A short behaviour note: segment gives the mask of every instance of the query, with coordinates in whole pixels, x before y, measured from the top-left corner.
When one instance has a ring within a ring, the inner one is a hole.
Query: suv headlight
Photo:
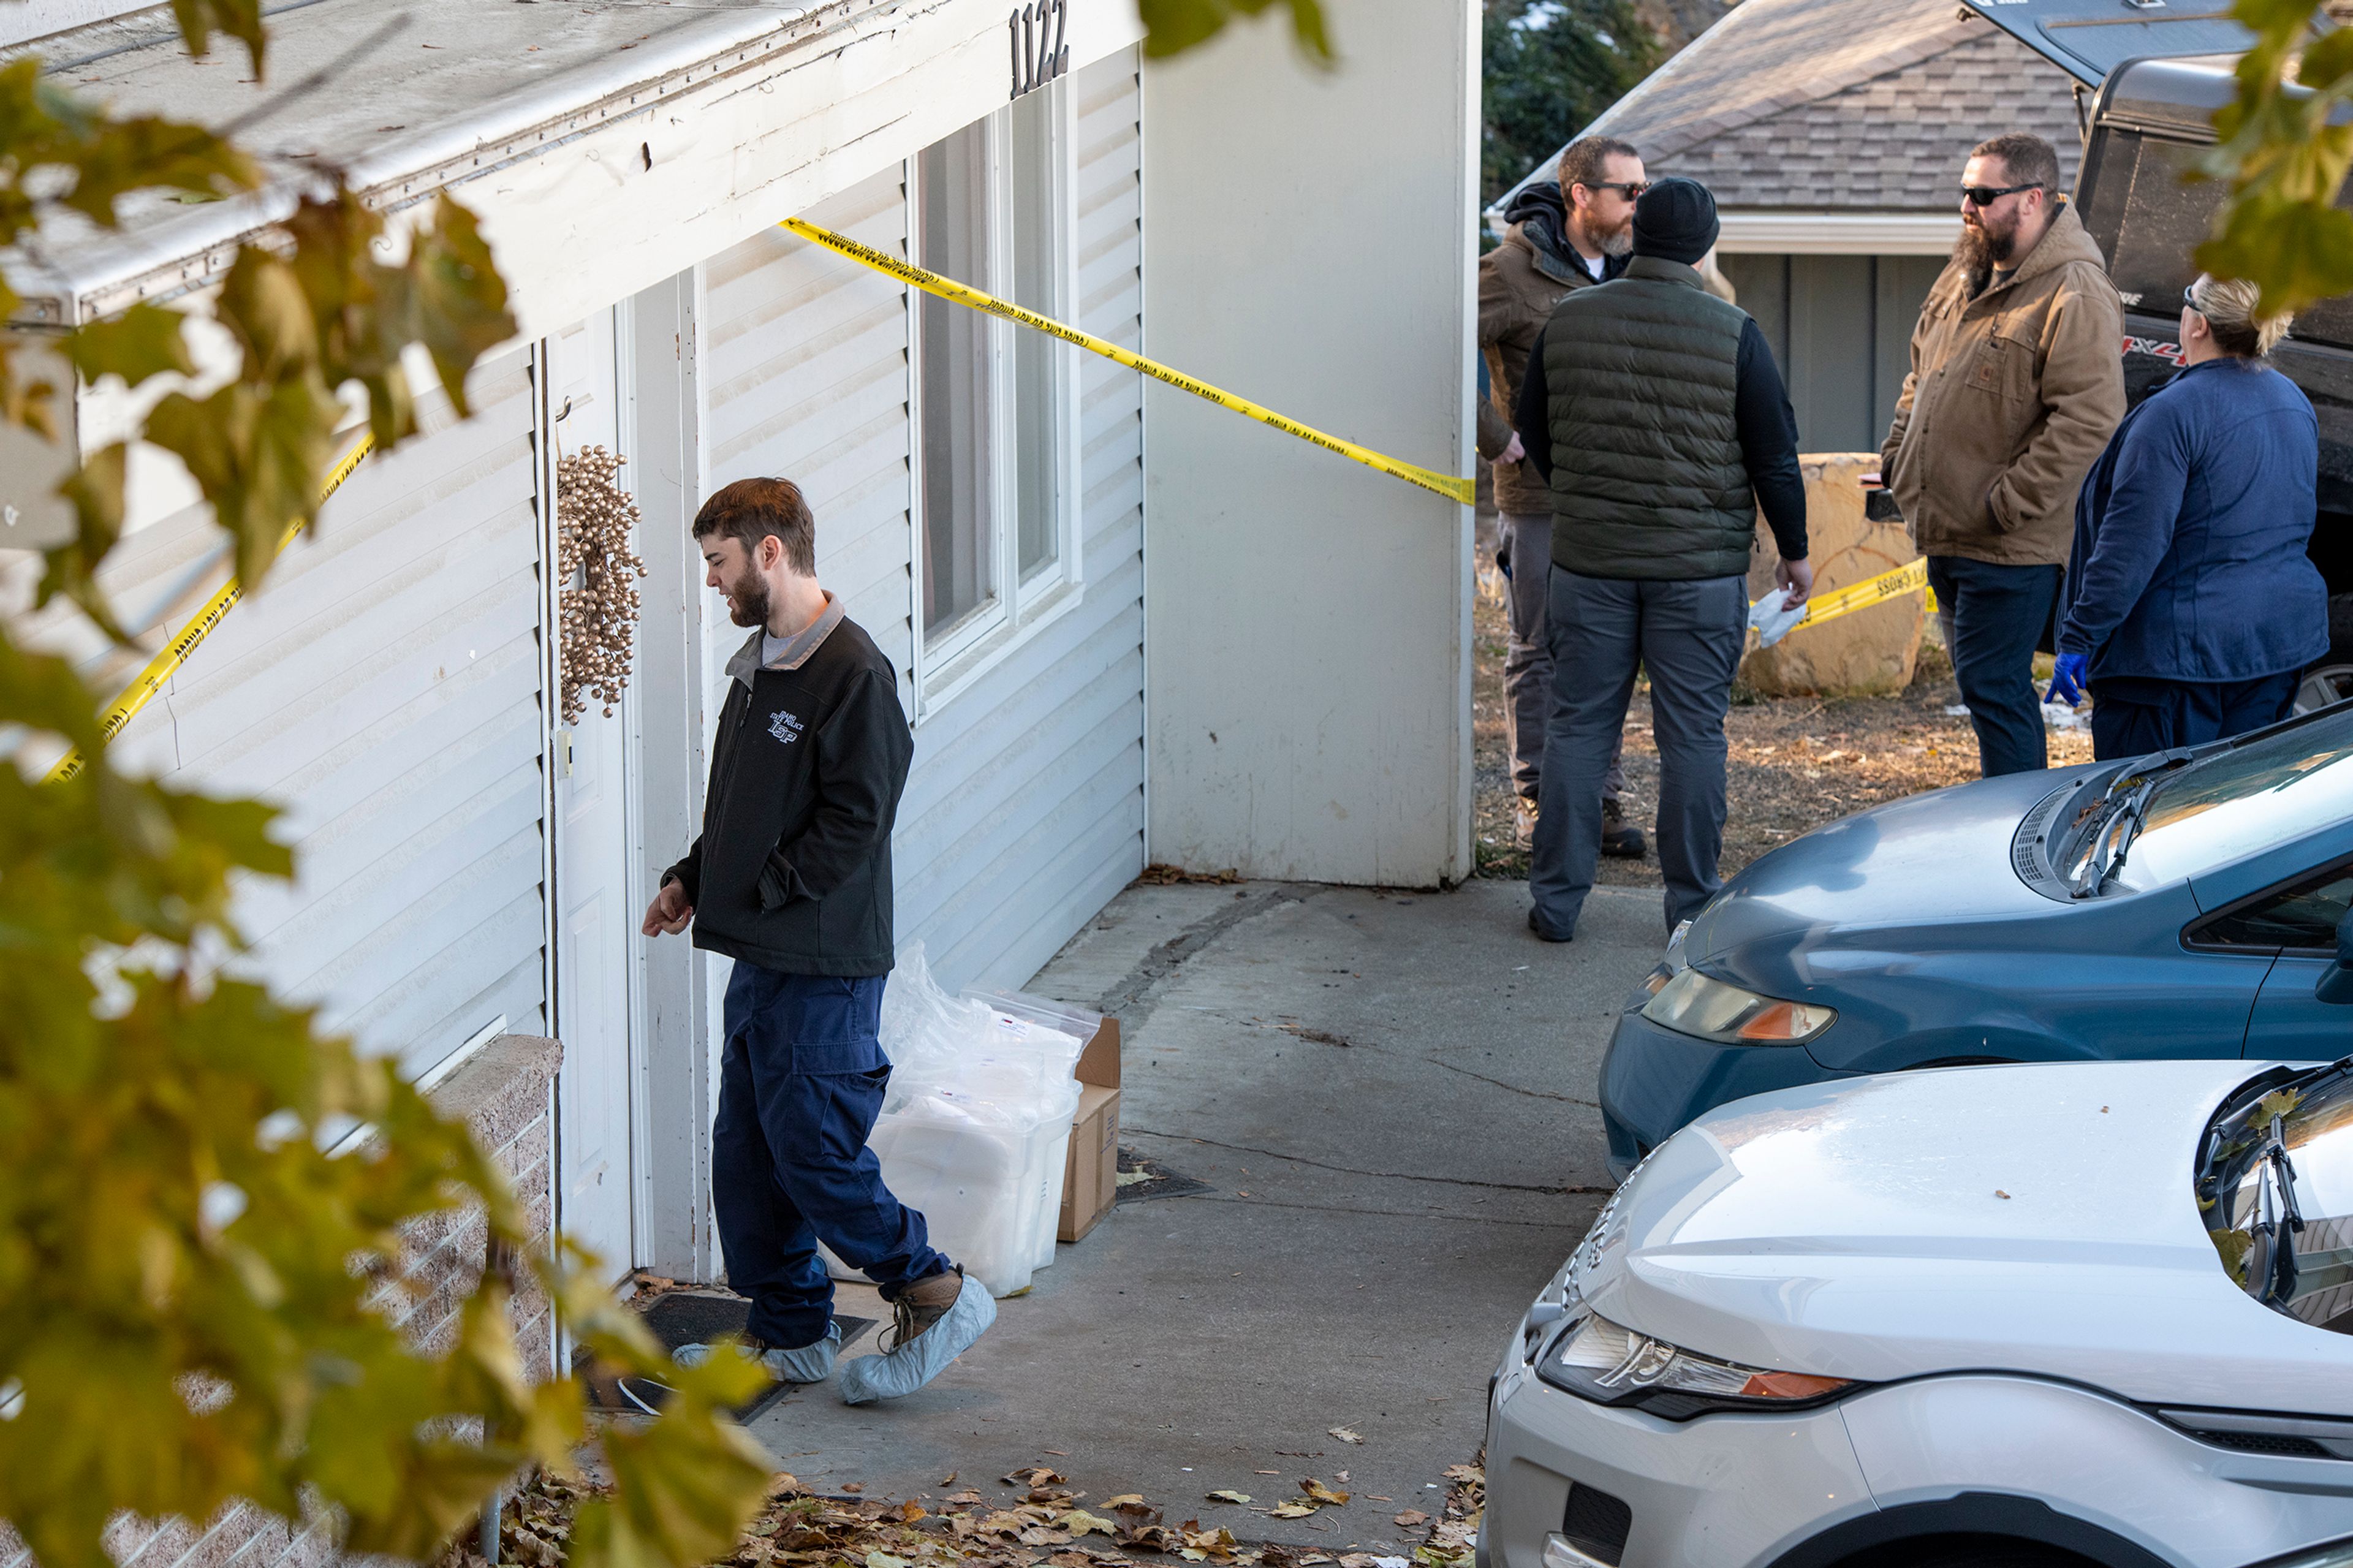
[[[1832,1399],[1862,1385],[1852,1380],[1749,1367],[1701,1355],[1628,1329],[1595,1314],[1588,1314],[1560,1336],[1536,1370],[1545,1382],[1583,1398],[1606,1405],[1637,1406],[1669,1420],[1682,1420],[1714,1412],[1754,1412],[1803,1408]]]
[[[1771,998],[1709,977],[1695,968],[1684,968],[1663,982],[1641,1010],[1642,1017],[1674,1031],[1728,1045],[1798,1045],[1820,1036],[1836,1021],[1836,1011],[1827,1006]]]

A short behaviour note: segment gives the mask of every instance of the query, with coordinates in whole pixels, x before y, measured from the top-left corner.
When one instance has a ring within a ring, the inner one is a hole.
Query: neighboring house
[[[501,1034],[560,1037],[555,1201],[563,1225],[612,1264],[712,1279],[706,1152],[725,963],[637,932],[659,874],[697,831],[709,740],[741,631],[709,591],[686,527],[704,496],[748,474],[798,479],[818,514],[819,574],[897,664],[916,752],[895,838],[899,924],[947,984],[1019,984],[1147,864],[1423,887],[1470,874],[1470,510],[1029,332],[925,297],[773,226],[795,214],[1026,303],[1322,427],[1434,468],[1468,472],[1477,16],[1468,0],[1369,0],[1339,17],[1342,67],[1327,74],[1300,64],[1281,28],[1250,24],[1165,68],[1142,66],[1134,0],[1066,0],[1067,68],[1029,91],[1008,66],[1014,0],[837,0],[803,8],[415,3],[404,29],[248,132],[287,169],[326,159],[392,210],[449,188],[483,217],[523,330],[474,373],[470,419],[427,407],[429,434],[367,463],[117,743],[126,765],[283,803],[300,879],[248,888],[240,910],[265,973],[428,1079]],[[121,107],[223,121],[365,38],[384,13],[366,0],[312,0],[270,12],[270,83],[256,89],[235,47],[188,60],[163,7],[109,19],[107,0],[40,0],[38,47],[68,85]],[[625,454],[649,572],[632,685],[614,716],[554,717],[552,477],[559,457],[594,444]],[[237,241],[287,208],[284,184],[248,199],[142,205],[120,235],[75,235],[5,262],[34,330],[86,320],[142,298],[202,302]],[[172,628],[226,575],[216,531],[174,459],[135,453],[132,522],[105,584],[133,629]],[[47,479],[19,467],[0,482],[26,524],[0,549],[0,602],[33,640],[72,652],[109,693],[138,666],[60,605],[26,613]],[[74,407],[84,447],[112,439],[131,415],[119,385],[99,385]],[[1374,159],[1380,180],[1328,179]]]
[[[1778,352],[1807,451],[1877,450],[1908,367],[1908,342],[1920,306],[1959,232],[1957,184],[1970,146],[2011,130],[2035,132],[2053,143],[2071,189],[2082,140],[2072,79],[2020,43],[1948,0],[1745,0],[1579,133],[1615,135],[1639,147],[1652,178],[1676,174],[1703,181],[1715,193],[1723,225],[1718,263]],[[1556,159],[1528,177],[1555,178]]]

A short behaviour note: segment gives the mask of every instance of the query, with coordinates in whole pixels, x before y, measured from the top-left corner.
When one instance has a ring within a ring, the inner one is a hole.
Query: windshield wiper
[[[2178,750],[2152,754],[2142,763],[2158,764],[2145,772],[2129,772],[2117,776],[2138,779],[2121,801],[2096,822],[2086,841],[2094,843],[2115,833],[2115,847],[2105,859],[2086,867],[2085,873],[2070,889],[2075,899],[2092,898],[2103,890],[2111,878],[2122,869],[2133,841],[2146,826],[2146,809],[2157,787],[2190,759],[2186,752]],[[2124,825],[2121,832],[2115,832],[2120,821]]]
[[[2250,1256],[2248,1275],[2255,1300],[2283,1312],[2295,1294],[2298,1278],[2295,1237],[2306,1228],[2294,1192],[2295,1170],[2285,1145],[2282,1117],[2274,1113],[2258,1156],[2258,1215],[2248,1234],[2261,1246],[2260,1265],[2255,1256]]]

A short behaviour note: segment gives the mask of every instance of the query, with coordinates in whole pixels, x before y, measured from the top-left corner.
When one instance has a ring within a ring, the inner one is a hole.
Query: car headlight
[[[1560,1336],[1536,1370],[1545,1382],[1583,1398],[1606,1405],[1630,1405],[1672,1421],[1715,1412],[1789,1410],[1822,1403],[1862,1386],[1853,1380],[1751,1367],[1707,1357],[1635,1331],[1590,1312]]]
[[[1641,1011],[1642,1017],[1674,1031],[1728,1045],[1797,1045],[1819,1037],[1836,1021],[1836,1010],[1823,1005],[1774,999],[1710,977],[1695,968],[1684,968],[1662,982]]]

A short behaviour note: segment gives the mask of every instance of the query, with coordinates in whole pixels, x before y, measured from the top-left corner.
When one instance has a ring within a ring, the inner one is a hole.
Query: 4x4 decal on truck
[[[2185,363],[2183,353],[2178,343],[2127,335],[2123,341],[2122,354],[2126,357],[2137,353],[2161,359],[2178,366]]]

